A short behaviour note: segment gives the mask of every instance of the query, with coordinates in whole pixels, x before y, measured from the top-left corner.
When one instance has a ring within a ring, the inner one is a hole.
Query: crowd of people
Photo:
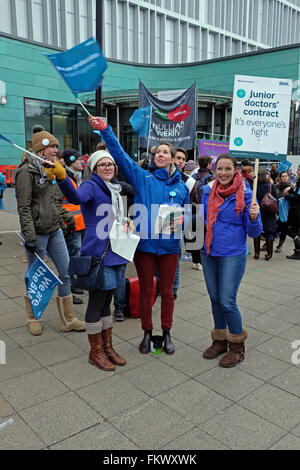
[[[117,223],[125,234],[134,230],[140,238],[133,258],[139,280],[139,310],[143,334],[138,351],[143,354],[150,353],[153,328],[152,315],[152,298],[154,283],[158,280],[161,299],[161,324],[163,349],[166,354],[174,354],[175,346],[171,337],[174,307],[180,280],[180,266],[182,238],[192,258],[192,269],[202,270],[210,299],[213,319],[212,344],[203,353],[204,359],[213,359],[222,354],[219,365],[226,368],[235,366],[244,359],[247,335],[236,300],[239,287],[245,271],[248,252],[247,237],[254,239],[254,258],[258,261],[261,251],[266,250],[265,261],[272,259],[274,238],[280,237],[276,252],[281,253],[286,236],[292,237],[295,245],[294,254],[286,258],[300,260],[300,165],[295,178],[289,170],[278,173],[278,167],[274,164],[270,170],[259,170],[256,200],[253,196],[254,171],[250,160],[242,160],[240,169],[236,160],[227,154],[218,156],[212,171],[213,158],[209,156],[200,156],[198,163],[189,158],[185,148],[175,148],[168,142],[162,142],[148,153],[142,153],[140,162],[136,163],[123,149],[110,127],[101,118],[90,116],[89,123],[94,130],[100,131],[103,140],[86,162],[78,150],[72,149],[58,151],[59,141],[39,125],[33,129],[31,152],[44,159],[39,160],[25,153],[15,178],[18,210],[28,266],[32,265],[36,253],[42,260],[47,253],[55,265],[61,282],[56,300],[61,332],[86,331],[90,345],[89,362],[101,369],[111,371],[126,364],[126,360],[117,353],[112,344],[113,317],[110,306],[114,297],[114,315],[116,322],[125,320],[126,300],[125,274],[128,257],[114,248],[110,235],[111,228]],[[70,257],[86,256],[103,261],[102,283],[89,291],[84,322],[76,317],[73,305],[83,301],[76,296],[83,294],[83,290],[72,287],[69,271]],[[204,244],[200,248],[187,239],[186,227],[190,226],[196,240],[198,215],[200,205],[203,209]],[[25,294],[25,305],[28,318],[29,332],[33,335],[42,335],[42,322],[34,317],[29,297]],[[160,218],[162,207],[170,212],[169,232],[157,231],[157,222]],[[288,214],[284,218],[279,209],[283,200],[288,206]],[[267,197],[272,199],[272,211],[266,201]],[[118,171],[123,176],[118,180]],[[261,238],[266,242],[261,246]]]

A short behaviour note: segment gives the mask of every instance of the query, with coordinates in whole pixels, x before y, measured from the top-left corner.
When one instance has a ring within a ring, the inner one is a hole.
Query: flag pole
[[[259,161],[259,158],[256,158],[255,160],[255,164],[254,179],[253,186],[252,203],[255,202],[256,202],[257,186],[258,182]]]
[[[76,98],[78,103],[80,104],[86,113],[90,116],[92,115],[89,113],[89,112],[80,100],[79,98]]]
[[[150,118],[149,133],[148,138],[147,149],[147,153],[149,153],[150,137],[151,133],[152,117],[152,105],[150,105]]]

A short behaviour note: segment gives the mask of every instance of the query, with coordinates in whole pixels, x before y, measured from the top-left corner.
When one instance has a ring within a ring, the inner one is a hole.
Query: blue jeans
[[[59,297],[68,297],[71,293],[71,283],[68,270],[69,262],[69,256],[62,230],[61,229],[46,234],[36,235],[36,252],[43,261],[47,250],[47,252],[55,265],[57,269],[59,278],[64,283],[58,286],[58,293]],[[28,268],[32,264],[35,258],[34,254],[26,250]]]
[[[119,270],[117,280],[117,286],[114,292],[114,305],[116,310],[124,311],[126,307],[126,286],[125,275],[126,265],[122,265]]]
[[[69,233],[65,234],[65,239],[67,247],[69,254],[70,258],[72,256],[79,256],[79,254],[81,247],[84,234],[85,230],[80,230],[82,231],[76,231]]]
[[[215,326],[215,329],[224,329],[228,328],[231,334],[241,334],[243,330],[242,325],[242,320],[240,312],[237,305],[236,299],[239,286],[245,271],[246,263],[246,254],[229,257],[213,257],[201,251],[201,256],[203,271],[208,292],[210,297]]]

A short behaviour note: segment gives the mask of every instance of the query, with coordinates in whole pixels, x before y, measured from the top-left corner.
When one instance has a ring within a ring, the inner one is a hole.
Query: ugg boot
[[[216,329],[212,330],[211,335],[213,342],[211,346],[203,352],[203,357],[206,359],[211,360],[209,359],[214,359],[220,355],[228,351],[228,343],[227,336],[228,330],[226,329]]]
[[[298,236],[297,235],[294,239],[294,246],[295,244],[294,254],[289,256],[286,256],[286,258],[291,259],[300,260],[300,237]]]
[[[75,316],[73,310],[73,299],[71,294],[66,297],[57,297],[56,300],[57,306],[61,321],[61,325],[60,330],[61,332],[80,331],[86,331],[85,322],[78,320]]]
[[[170,335],[170,331],[168,330],[163,330],[163,349],[165,353],[170,355],[175,353],[175,347],[173,343],[172,342]]]
[[[139,346],[139,350],[141,354],[146,354],[150,352],[150,342],[152,334],[152,330],[144,330],[144,337],[142,341]]]
[[[116,365],[118,366],[122,366],[126,365],[126,360],[123,358],[118,354],[117,353],[112,346],[112,328],[108,328],[104,330],[102,330],[103,348],[106,355],[111,363]]]
[[[258,238],[254,238],[254,251],[255,249],[254,259],[259,259],[260,253],[260,237],[256,237]]]
[[[229,368],[234,367],[238,364],[244,360],[245,354],[245,350],[244,341],[249,337],[245,329],[241,334],[233,334],[227,333],[228,346],[229,350],[222,358],[219,363],[220,366],[224,368]]]
[[[91,348],[89,355],[89,363],[96,366],[100,369],[108,371],[114,371],[115,367],[109,360],[103,349],[103,343],[102,332],[98,333],[99,334],[88,335],[88,338]]]
[[[265,260],[267,261],[271,259],[273,254],[273,240],[268,240],[266,241],[267,245],[267,254],[265,256]]]
[[[25,302],[26,312],[28,316],[28,325],[29,331],[32,335],[37,336],[41,335],[42,333],[42,328],[41,321],[36,319],[34,316],[31,305],[29,297],[25,293],[24,298]]]

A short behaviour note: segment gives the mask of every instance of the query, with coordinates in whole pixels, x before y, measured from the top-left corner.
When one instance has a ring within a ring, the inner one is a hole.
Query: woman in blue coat
[[[139,351],[143,354],[150,352],[150,340],[153,328],[151,299],[153,290],[153,279],[155,267],[157,265],[160,283],[161,303],[161,327],[163,332],[164,350],[167,354],[173,354],[176,350],[171,340],[170,333],[173,321],[174,300],[173,293],[173,284],[177,267],[181,240],[181,229],[172,233],[168,236],[156,233],[156,223],[160,206],[164,204],[182,207],[189,204],[189,190],[182,180],[181,175],[174,164],[175,152],[169,143],[162,142],[156,149],[154,160],[157,169],[150,173],[141,168],[126,154],[109,126],[98,117],[89,117],[90,125],[95,129],[100,130],[109,151],[114,157],[118,165],[121,169],[127,181],[135,187],[134,205],[136,214],[141,213],[134,219],[134,224],[141,238],[134,259],[140,283],[140,289],[139,302],[142,326],[144,333],[144,337],[139,347]],[[175,217],[175,225],[181,223],[182,217]]]
[[[224,154],[218,158],[216,166],[216,180],[203,187],[203,193],[201,201],[204,206],[206,229],[205,243],[201,255],[203,269],[206,285],[211,301],[214,324],[212,334],[213,344],[202,355],[207,359],[213,359],[226,352],[219,364],[222,367],[233,367],[244,359],[244,342],[247,337],[247,332],[243,329],[241,315],[236,302],[237,292],[245,270],[246,262],[247,236],[255,238],[262,232],[262,226],[258,203],[251,203],[252,195],[252,190],[243,180],[237,169],[237,164],[234,158]]]
[[[65,170],[59,163],[55,162],[56,167],[47,169],[50,178],[55,175],[61,190],[68,201],[81,207],[86,229],[80,252],[82,256],[91,256],[99,259],[107,251],[104,260],[103,283],[96,289],[89,291],[89,299],[85,317],[87,333],[91,348],[89,356],[89,362],[99,368],[104,370],[111,371],[115,370],[115,365],[124,366],[127,362],[112,348],[112,328],[113,322],[110,309],[113,293],[117,286],[119,278],[122,274],[122,268],[128,261],[112,251],[109,239],[109,233],[114,221],[123,222],[123,209],[122,200],[120,196],[121,186],[112,182],[116,172],[115,159],[107,152],[103,150],[94,153],[91,157],[90,167],[93,175],[76,190]]]

